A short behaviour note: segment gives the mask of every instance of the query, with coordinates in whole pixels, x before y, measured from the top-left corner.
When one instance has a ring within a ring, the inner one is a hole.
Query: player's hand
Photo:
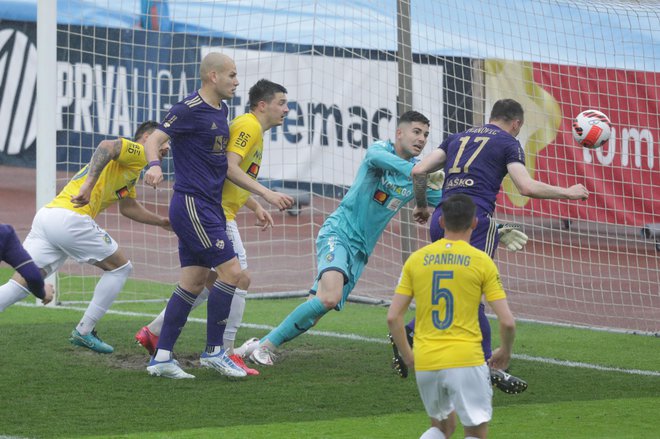
[[[71,196],[70,200],[74,207],[79,208],[89,204],[91,197],[91,193],[93,188],[88,185],[83,183],[80,188],[79,193],[75,196]]]
[[[589,191],[581,184],[577,184],[568,188],[568,198],[572,200],[587,200],[589,196]]]
[[[440,169],[441,170],[428,174],[427,179],[427,187],[433,190],[440,190],[442,187],[445,179],[445,175],[444,170]]]
[[[170,232],[173,232],[170,221],[168,217],[163,217],[161,218],[162,222],[160,225],[160,227]]]
[[[426,224],[427,221],[430,216],[429,208],[425,207],[421,208],[416,206],[413,210],[413,217],[414,221],[420,224]]]
[[[521,231],[519,226],[512,224],[500,224],[498,227],[499,241],[510,251],[515,252],[521,250],[525,246],[528,241],[528,237],[525,233]]]
[[[154,188],[157,188],[158,184],[163,181],[163,177],[162,168],[159,166],[152,166],[144,173],[144,183]]]
[[[508,368],[511,356],[511,353],[505,351],[500,348],[498,348],[493,351],[491,358],[487,362],[490,367],[502,370],[506,370]]]
[[[257,219],[256,225],[261,227],[261,230],[264,231],[269,228],[273,227],[274,223],[273,219],[269,212],[264,209],[260,204],[254,212]]]
[[[283,193],[273,191],[269,190],[263,197],[268,203],[276,207],[281,211],[292,207],[294,203],[294,199],[290,196]]]
[[[43,299],[42,300],[43,305],[46,305],[50,303],[53,299],[55,294],[55,290],[53,285],[49,283],[45,283],[44,288],[45,294]]]

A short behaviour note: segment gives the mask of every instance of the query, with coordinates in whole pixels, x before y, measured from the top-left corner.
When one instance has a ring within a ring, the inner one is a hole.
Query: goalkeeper
[[[309,329],[330,310],[341,310],[359,278],[381,234],[389,222],[403,206],[413,198],[411,172],[428,139],[429,131],[429,119],[416,111],[408,111],[401,115],[396,130],[395,141],[377,141],[369,147],[353,184],[337,208],[324,222],[316,241],[318,269],[316,280],[310,291],[309,299],[291,312],[280,324],[261,340],[259,346],[250,354],[250,358],[258,364],[273,365],[273,350],[285,342],[291,340]],[[440,191],[427,188],[428,194],[437,202],[440,197]]]
[[[581,183],[567,188],[549,185],[533,179],[525,167],[525,153],[517,138],[524,124],[524,111],[520,103],[510,98],[496,101],[492,108],[489,123],[463,132],[448,136],[437,149],[428,154],[413,170],[414,188],[416,204],[413,215],[417,222],[424,223],[429,219],[425,190],[428,173],[444,168],[446,176],[443,186],[443,200],[452,195],[462,193],[470,196],[477,206],[477,227],[472,234],[470,244],[493,257],[501,234],[503,242],[511,250],[521,249],[527,238],[517,230],[506,227],[497,232],[497,224],[492,219],[496,198],[504,178],[508,173],[520,194],[533,198],[585,200],[590,194]],[[506,393],[520,393],[526,389],[526,383],[501,371],[491,370],[491,381]],[[492,355],[490,326],[482,303],[479,309],[479,319],[482,336],[482,347],[487,361]],[[433,242],[445,236],[439,220],[442,215],[441,205],[434,210],[430,225],[430,234]],[[402,361],[398,361],[400,376],[408,375]],[[413,331],[414,321],[407,325],[409,333]],[[400,359],[395,354],[395,361]]]

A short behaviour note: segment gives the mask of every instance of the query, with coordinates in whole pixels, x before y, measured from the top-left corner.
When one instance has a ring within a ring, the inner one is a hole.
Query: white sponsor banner
[[[258,79],[265,78],[287,87],[291,109],[284,124],[267,132],[264,144],[264,160],[259,176],[263,178],[343,185],[350,185],[366,152],[366,147],[376,140],[394,139],[396,124],[396,105],[398,88],[397,63],[393,61],[375,61],[361,59],[237,49],[207,46],[201,49],[202,57],[214,50],[232,57],[236,63],[240,84],[233,103],[236,107],[236,116],[243,113],[248,100],[248,90]],[[425,154],[437,146],[442,139],[443,125],[443,66],[413,64],[413,109],[422,112],[431,120],[431,133]]]

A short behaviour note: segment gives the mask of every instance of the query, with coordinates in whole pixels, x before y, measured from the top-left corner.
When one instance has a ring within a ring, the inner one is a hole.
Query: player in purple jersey
[[[425,192],[427,173],[443,168],[446,176],[443,187],[443,200],[454,194],[463,193],[471,196],[477,206],[478,224],[472,235],[470,244],[493,257],[499,241],[496,222],[492,219],[496,198],[503,180],[508,173],[521,195],[542,199],[559,199],[586,200],[590,194],[581,183],[567,188],[555,186],[540,182],[532,178],[526,168],[524,150],[516,138],[524,122],[524,110],[518,102],[512,99],[504,99],[496,102],[493,106],[488,124],[447,137],[438,148],[425,157],[413,170],[416,205],[412,215],[418,222],[425,223],[429,217]],[[479,320],[483,338],[482,345],[486,359],[491,357],[490,326],[482,304],[479,309]],[[517,379],[494,369],[492,377],[493,381],[502,390],[518,394],[515,384]],[[442,214],[442,202],[433,213],[430,226],[431,237],[434,242],[445,235],[439,221]],[[407,325],[408,332],[413,332],[414,320]]]
[[[42,301],[44,305],[50,303],[53,298],[53,286],[50,284],[45,284],[40,270],[33,261],[31,257],[23,247],[12,226],[5,224],[0,224],[0,261],[5,261],[15,269],[25,280],[27,284],[27,290]],[[21,285],[11,279],[10,282],[15,282],[21,289],[25,289]]]
[[[294,200],[286,195],[269,190],[240,170],[233,172],[228,167],[226,152],[229,136],[227,117],[228,107],[222,100],[232,98],[239,83],[235,63],[229,56],[212,52],[205,56],[200,65],[201,88],[182,101],[174,105],[161,124],[144,145],[150,168],[145,174],[145,183],[155,187],[164,179],[157,155],[158,146],[170,140],[175,172],[175,184],[169,211],[171,225],[179,240],[179,258],[182,269],[179,281],[167,305],[162,328],[156,351],[147,368],[151,375],[173,378],[195,378],[180,368],[172,356],[173,347],[186,321],[196,298],[203,290],[211,268],[215,268],[218,276],[209,294],[207,308],[207,346],[200,359],[200,365],[214,369],[227,376],[242,377],[247,374],[229,358],[223,346],[223,336],[236,287],[246,290],[248,281],[244,276],[226,230],[226,219],[221,205],[224,180],[228,177],[235,184],[262,197],[280,209],[289,208]]]

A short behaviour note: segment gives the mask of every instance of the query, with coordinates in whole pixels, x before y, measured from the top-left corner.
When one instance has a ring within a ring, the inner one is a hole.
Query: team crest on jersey
[[[127,186],[125,186],[114,192],[116,193],[117,199],[122,199],[128,196],[129,194],[129,190]]]
[[[217,239],[215,245],[218,249],[223,250],[225,246],[225,244],[223,240],[219,239]]]
[[[256,179],[260,168],[259,164],[253,162],[248,168],[246,172],[247,174]]]
[[[382,205],[384,205],[388,199],[389,197],[386,193],[380,190],[376,190],[376,191],[373,196],[373,199],[378,203]]]
[[[333,261],[335,257],[334,253],[331,253],[327,254],[326,258],[327,262],[331,262]]]
[[[215,139],[213,147],[213,154],[225,154],[228,142],[228,138],[224,136],[215,136]]]

